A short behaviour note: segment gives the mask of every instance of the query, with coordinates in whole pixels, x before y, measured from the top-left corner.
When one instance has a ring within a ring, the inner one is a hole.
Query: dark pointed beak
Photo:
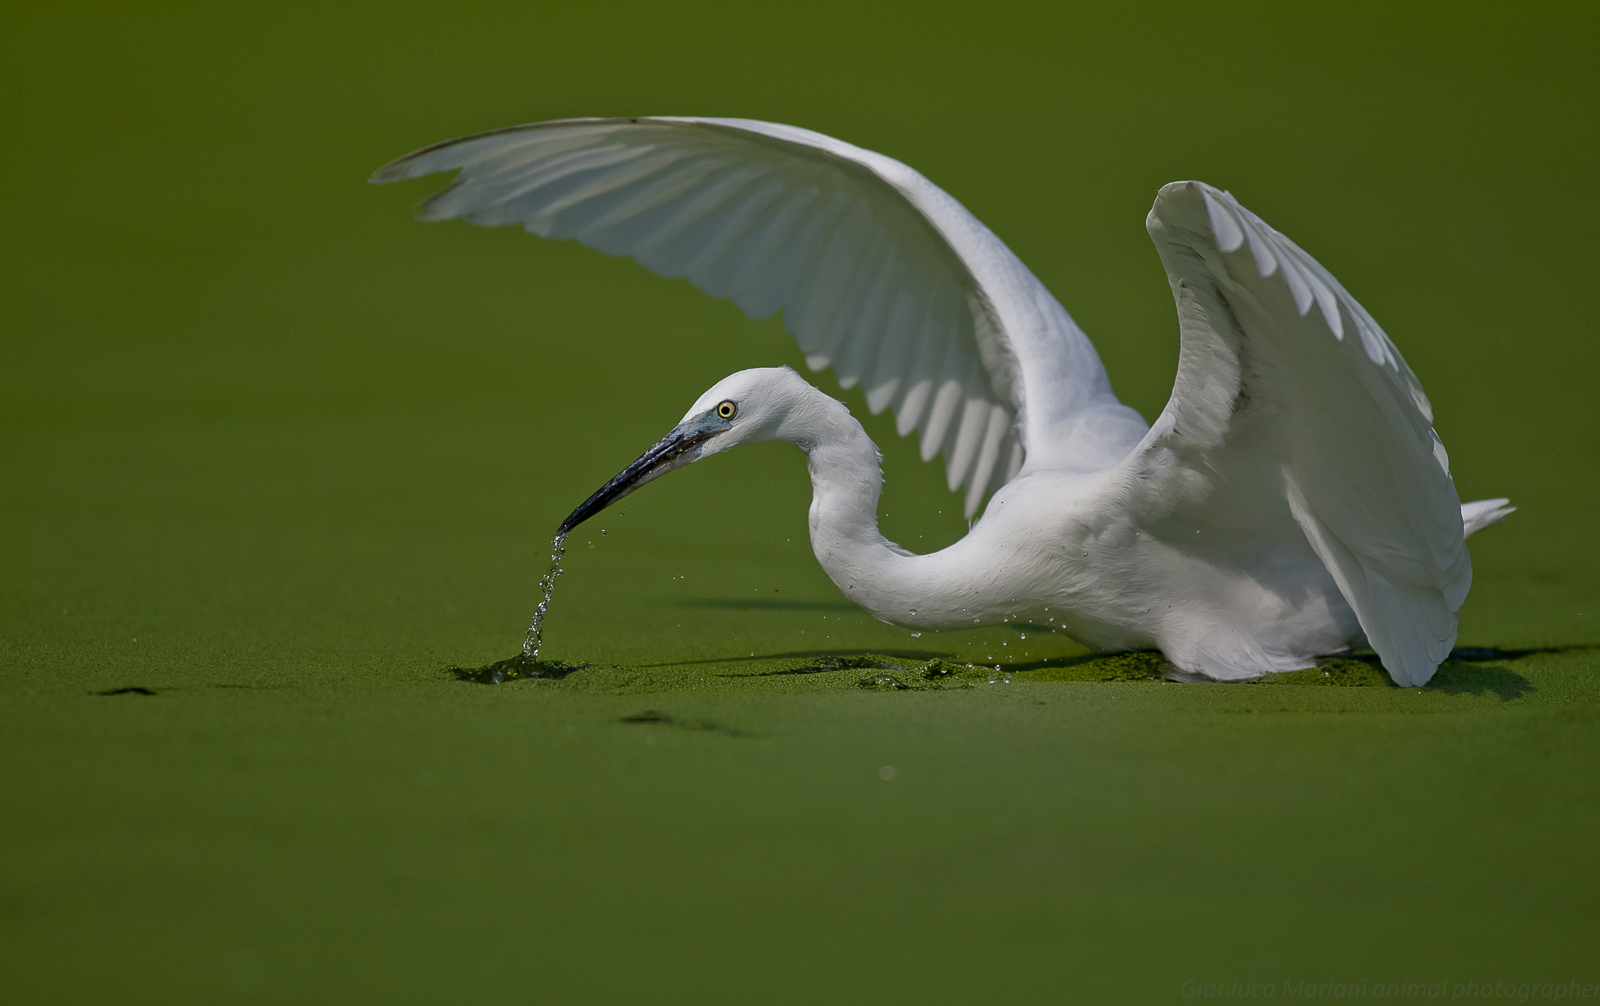
[[[701,444],[732,427],[729,422],[718,417],[714,410],[682,423],[575,509],[560,525],[557,532],[563,535],[643,485],[671,471],[691,463],[700,457]]]

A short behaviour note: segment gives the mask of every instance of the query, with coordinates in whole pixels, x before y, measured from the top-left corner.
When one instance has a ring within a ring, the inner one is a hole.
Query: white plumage
[[[380,183],[458,169],[456,182],[424,203],[423,218],[512,225],[633,258],[662,275],[683,277],[759,319],[780,311],[814,371],[833,366],[842,387],[862,386],[871,412],[893,409],[901,435],[919,434],[923,459],[943,454],[951,490],[963,488],[969,518],[994,494],[969,536],[944,551],[919,557],[881,538],[875,514],[881,480],[875,447],[845,409],[785,368],[737,373],[703,395],[676,430],[570,517],[568,528],[654,476],[748,440],[787,439],[808,452],[813,482],[812,541],[819,560],[846,595],[885,621],[929,629],[1018,621],[1050,624],[1096,649],[1159,648],[1182,670],[1219,679],[1255,678],[1370,642],[1399,684],[1423,685],[1450,651],[1472,571],[1463,536],[1506,516],[1505,499],[1460,505],[1425,394],[1393,344],[1361,305],[1314,259],[1224,192],[1195,181],[1164,186],[1146,220],[1177,300],[1182,350],[1173,396],[1153,427],[1116,399],[1095,350],[1062,307],[1004,244],[952,198],[903,163],[807,130],[749,120],[654,118],[550,121],[442,143],[393,162],[374,176]],[[719,402],[736,406],[733,419],[717,419]]]

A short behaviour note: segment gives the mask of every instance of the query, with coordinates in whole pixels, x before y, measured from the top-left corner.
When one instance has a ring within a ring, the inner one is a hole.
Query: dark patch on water
[[[100,691],[90,693],[99,696],[133,695],[154,696],[159,693],[155,690],[139,686],[128,686],[120,688]]]
[[[684,599],[671,602],[678,606],[700,608],[739,610],[811,611],[849,613],[856,613],[862,610],[856,605],[846,602],[792,600],[765,598],[703,598],[699,599]]]
[[[1494,694],[1504,702],[1519,698],[1536,690],[1527,678],[1505,667],[1486,667],[1482,664],[1517,659],[1541,653],[1558,653],[1590,647],[1558,647],[1522,650],[1503,650],[1491,647],[1461,647],[1454,649],[1423,689],[1449,694]],[[1346,687],[1398,687],[1375,653],[1357,653],[1338,657],[1322,658],[1314,668],[1266,675],[1256,682],[1265,684],[1326,685]]]
[[[847,671],[869,670],[902,672],[904,677],[891,674],[870,675],[857,681],[858,687],[880,690],[915,690],[927,687],[907,680],[937,682],[960,675],[971,676],[988,672],[986,668],[977,668],[970,664],[958,664],[939,658],[924,660],[898,658],[883,654],[827,655],[814,658],[812,663],[797,667],[745,675],[723,675],[727,677],[753,677],[803,675]]]
[[[1515,660],[1536,654],[1563,653],[1594,648],[1586,645],[1505,650],[1494,647],[1459,647],[1452,650],[1449,659],[1453,661],[1476,662]]]
[[[568,664],[556,661],[540,660],[520,653],[512,657],[478,668],[449,667],[448,672],[460,681],[482,684],[498,684],[515,680],[560,680],[574,672],[592,666],[588,664]]]
[[[723,725],[712,720],[683,718],[658,710],[646,710],[641,713],[620,717],[618,722],[629,724],[650,724],[670,726],[693,731],[714,732],[735,737],[750,737],[750,733]]]
[[[830,651],[806,650],[756,654],[752,657],[717,657],[688,660],[665,661],[635,665],[642,668],[689,666],[693,665],[749,663],[759,661],[796,660],[808,660],[815,664],[820,660],[844,654],[882,658],[909,664],[921,663],[931,658],[946,657],[948,653],[925,650],[916,651],[904,650],[876,651],[859,650],[851,651]]]
[[[909,669],[903,664],[893,662],[880,655],[867,655],[865,656],[824,656],[816,659],[813,664],[782,670],[763,672],[754,676],[802,675],[847,670],[893,670],[904,671]]]
[[[1504,666],[1483,666],[1479,663],[1453,659],[1440,667],[1425,687],[1428,691],[1439,691],[1448,694],[1495,695],[1503,702],[1520,698],[1536,690],[1528,679]]]
[[[1019,680],[1044,681],[1050,680],[1104,682],[1188,680],[1174,675],[1181,674],[1158,650],[1105,654],[1092,654],[1005,665],[1000,673],[1023,675]]]
[[[620,717],[618,722],[638,724],[670,724],[675,722],[675,718],[669,714],[654,710],[647,710],[641,713]]]

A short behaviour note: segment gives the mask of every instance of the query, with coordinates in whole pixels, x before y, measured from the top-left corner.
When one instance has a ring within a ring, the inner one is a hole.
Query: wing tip
[[[441,165],[422,168],[417,163],[424,157],[458,145],[504,135],[575,124],[627,123],[634,124],[667,117],[577,117],[513,125],[443,140],[418,149],[389,162],[376,170],[369,178],[369,184],[386,184],[462,167],[462,165]]]
[[[1245,227],[1234,214],[1229,205],[1238,206],[1229,193],[1202,181],[1190,179],[1170,182],[1159,189],[1147,219],[1147,228],[1152,229],[1168,222],[1167,210],[1169,206],[1184,212],[1201,211],[1218,247],[1223,252],[1236,252],[1246,241]],[[1184,222],[1191,226],[1198,222],[1191,219]]]
[[[1502,522],[1519,508],[1511,505],[1508,498],[1495,498],[1460,504],[1463,522],[1463,537],[1469,537],[1478,531]]]
[[[407,155],[388,163],[375,170],[368,178],[368,184],[378,185],[396,182],[414,177],[409,170],[414,155]]]

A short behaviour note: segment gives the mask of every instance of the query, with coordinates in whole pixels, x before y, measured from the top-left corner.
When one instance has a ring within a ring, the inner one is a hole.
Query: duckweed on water
[[[1393,683],[1383,666],[1377,662],[1351,658],[1332,658],[1319,661],[1317,666],[1301,670],[1269,674],[1258,680],[1262,684],[1323,685],[1351,687],[1394,687]]]
[[[560,680],[572,673],[590,666],[589,664],[568,664],[556,661],[540,660],[520,653],[515,656],[478,668],[450,668],[449,672],[461,681],[483,684],[500,684],[508,681],[529,679]]]
[[[911,690],[916,687],[891,674],[877,674],[860,679],[858,687],[868,690],[891,691],[898,691]]]
[[[1176,668],[1157,650],[1106,655],[1093,655],[1052,662],[1040,665],[1013,665],[1008,672],[1019,676],[1020,681],[1076,681],[1099,682],[1132,681],[1159,681],[1170,677]]]
[[[653,691],[685,686],[686,681],[723,683],[713,687],[750,687],[763,680],[776,686],[779,680],[815,677],[810,689],[853,688],[884,691],[918,691],[968,688],[1024,682],[1078,682],[1089,683],[1186,681],[1211,682],[1179,671],[1157,651],[1105,654],[1008,665],[972,664],[942,658],[920,659],[920,655],[861,654],[815,656],[802,664],[775,658],[763,669],[735,669],[745,661],[730,659],[727,672],[698,670],[689,675],[657,665],[577,664],[518,655],[479,668],[449,668],[457,680],[488,685],[519,680],[561,681],[581,670],[591,671],[569,682],[585,690]],[[1517,656],[1488,650],[1492,657],[1464,654],[1444,663],[1425,690],[1453,693],[1493,694],[1506,701],[1533,691],[1527,679],[1503,664]],[[1326,658],[1313,668],[1273,674],[1237,685],[1253,684],[1384,688],[1394,686],[1380,663],[1370,655]]]
[[[845,670],[893,670],[904,671],[909,669],[907,662],[895,660],[885,656],[871,654],[860,656],[827,656],[819,657],[811,664],[780,673],[793,673],[798,674]]]

